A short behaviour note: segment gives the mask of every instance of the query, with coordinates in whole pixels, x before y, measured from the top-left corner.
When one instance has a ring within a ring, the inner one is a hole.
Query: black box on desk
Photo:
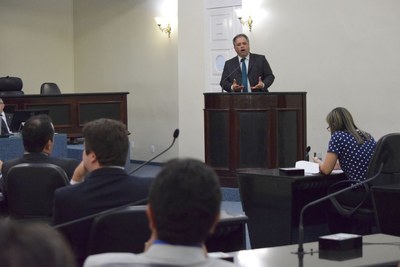
[[[362,257],[362,236],[351,234],[340,233],[331,235],[323,236],[319,237],[319,257],[324,259],[340,261],[355,258]]]
[[[304,169],[294,168],[280,168],[279,170],[281,174],[288,175],[296,175],[303,176],[305,175],[305,171]]]

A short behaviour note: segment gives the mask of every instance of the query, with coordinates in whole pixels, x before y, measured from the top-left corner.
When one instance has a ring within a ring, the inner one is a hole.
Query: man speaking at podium
[[[233,44],[237,55],[231,59],[226,61],[221,78],[220,84],[223,89],[228,92],[268,92],[268,88],[273,82],[275,78],[269,64],[264,55],[250,53],[249,38],[244,34],[238,34],[233,39]]]

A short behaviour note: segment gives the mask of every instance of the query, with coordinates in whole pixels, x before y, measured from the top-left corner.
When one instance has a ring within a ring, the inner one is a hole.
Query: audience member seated
[[[85,262],[84,267],[113,266],[134,266],[138,264],[142,266],[194,266],[198,267],[215,266],[221,267],[228,266],[237,266],[232,263],[224,260],[207,257],[207,252],[204,244],[208,235],[214,231],[220,215],[221,193],[217,175],[212,169],[199,161],[191,159],[170,160],[155,179],[150,193],[147,214],[151,231],[151,237],[145,245],[145,252],[140,254],[124,253],[107,253],[89,256]]]
[[[8,134],[11,133],[9,126],[10,122],[11,122],[12,114],[8,114],[4,112],[5,105],[3,100],[0,97],[0,135]]]
[[[2,267],[42,267],[46,266],[57,267],[74,267],[76,266],[72,252],[68,244],[60,233],[48,226],[48,225],[36,223],[19,223],[8,219],[0,218],[0,262]]]
[[[58,189],[55,193],[54,214],[54,225],[66,223],[90,215],[109,209],[135,202],[142,199],[146,202],[151,183],[154,179],[133,177],[128,175],[124,168],[128,153],[129,145],[128,132],[126,126],[122,123],[118,121],[109,119],[99,119],[90,122],[85,125],[83,129],[84,145],[83,157],[82,161],[75,171],[72,182],[77,184]],[[87,250],[90,228],[93,219],[89,219],[81,222],[75,223],[59,228],[66,236],[77,256],[78,264],[82,264],[87,254]]]
[[[342,169],[347,179],[356,182],[364,181],[367,177],[368,166],[376,147],[376,141],[369,132],[364,131],[357,127],[350,112],[346,108],[338,107],[328,113],[326,120],[331,135],[328,146],[328,150],[324,161],[316,158],[312,159],[319,164],[320,172],[327,175],[331,173],[334,169]],[[349,232],[361,234],[366,234],[361,232],[360,225],[353,225],[349,217],[341,214],[333,207],[328,208],[329,227],[332,233],[343,232]],[[354,207],[365,200],[365,187],[358,187],[335,197],[342,203]]]
[[[50,163],[61,167],[66,173],[69,179],[71,179],[75,169],[80,164],[76,159],[51,157],[51,153],[53,149],[54,127],[49,116],[44,114],[42,115],[33,116],[27,120],[22,131],[22,137],[24,149],[24,153],[21,158],[19,158],[3,162],[2,169],[1,167],[2,178],[0,178],[0,190],[3,191],[3,183],[9,169],[13,166],[23,163]]]

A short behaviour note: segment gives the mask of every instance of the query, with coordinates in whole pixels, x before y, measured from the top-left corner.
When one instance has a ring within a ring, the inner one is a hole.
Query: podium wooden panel
[[[205,109],[204,107],[205,155],[206,163],[213,167],[220,177],[222,186],[237,187],[237,171],[255,168],[265,168],[292,167],[297,160],[304,159],[306,144],[306,92],[276,92],[274,93],[204,93]]]
[[[71,94],[49,95],[30,95],[8,96],[1,96],[6,105],[6,112],[11,112],[17,109],[49,109],[49,115],[52,119],[56,132],[61,133],[66,133],[69,139],[83,136],[81,131],[84,124],[89,121],[99,118],[109,118],[119,120],[127,125],[127,96],[128,92],[111,92],[109,93],[87,93]]]

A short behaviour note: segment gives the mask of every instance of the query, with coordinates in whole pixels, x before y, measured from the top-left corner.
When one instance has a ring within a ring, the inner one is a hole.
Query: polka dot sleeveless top
[[[354,180],[361,181],[366,179],[366,174],[370,160],[375,149],[376,141],[372,138],[362,144],[357,144],[357,142],[353,135],[347,132],[343,131],[335,131],[331,136],[328,147],[328,152],[331,152],[337,154],[341,168],[346,175],[348,179]]]

